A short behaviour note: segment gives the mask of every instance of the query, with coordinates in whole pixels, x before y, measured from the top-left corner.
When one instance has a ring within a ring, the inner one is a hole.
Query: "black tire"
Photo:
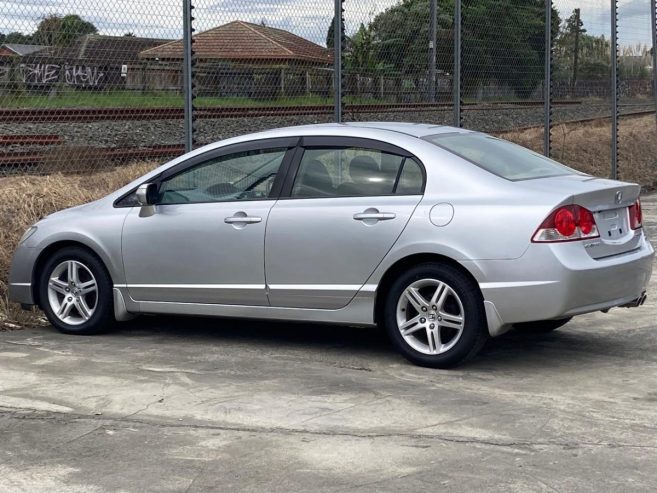
[[[564,319],[547,320],[528,322],[518,323],[513,325],[515,329],[523,332],[534,333],[549,333],[561,327],[569,322],[573,317],[569,317]]]
[[[115,323],[112,291],[113,283],[102,261],[93,253],[81,247],[68,247],[57,251],[47,260],[39,277],[38,284],[40,305],[50,323],[61,332],[66,334],[87,335],[102,333],[110,329]],[[62,263],[71,260],[76,261],[84,265],[92,274],[96,281],[95,306],[91,315],[85,322],[77,325],[72,325],[60,320],[54,312],[49,300],[48,285],[51,275],[56,267]]]
[[[397,350],[406,358],[413,363],[421,366],[435,368],[448,368],[464,362],[476,355],[488,338],[488,332],[482,297],[477,285],[465,274],[459,269],[448,264],[432,263],[424,263],[413,267],[402,274],[393,282],[385,296],[385,305],[383,311],[383,323],[390,339]],[[413,348],[403,337],[397,325],[397,304],[405,289],[413,283],[424,279],[434,279],[447,284],[460,298],[465,319],[460,338],[451,348],[440,354],[426,354]]]

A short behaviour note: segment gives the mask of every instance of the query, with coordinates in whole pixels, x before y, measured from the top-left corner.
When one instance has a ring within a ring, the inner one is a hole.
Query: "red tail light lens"
[[[597,228],[593,214],[587,209],[578,205],[569,205],[558,208],[549,215],[538,228],[532,239],[533,242],[550,242],[571,241],[599,237]]]
[[[629,210],[630,225],[633,230],[638,229],[642,227],[642,212],[639,198],[635,203],[628,208]]]
[[[571,209],[565,207],[556,211],[554,219],[554,225],[557,232],[563,236],[566,237],[572,236],[575,233],[577,226],[575,215]]]
[[[593,231],[596,226],[595,220],[592,213],[587,209],[580,207],[579,212],[579,226],[580,230],[583,235],[589,235]]]

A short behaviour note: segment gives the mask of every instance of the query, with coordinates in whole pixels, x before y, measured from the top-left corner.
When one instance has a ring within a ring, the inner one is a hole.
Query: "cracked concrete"
[[[447,372],[414,367],[395,354],[379,330],[328,326],[175,318],[140,318],[105,336],[69,337],[45,328],[0,333],[0,491],[96,492],[117,491],[400,491],[655,491],[657,480],[657,277],[652,284],[647,305],[637,310],[620,309],[579,317],[556,333],[538,336],[512,332],[490,342],[483,354],[468,365]],[[657,196],[643,202],[651,238],[657,238]]]

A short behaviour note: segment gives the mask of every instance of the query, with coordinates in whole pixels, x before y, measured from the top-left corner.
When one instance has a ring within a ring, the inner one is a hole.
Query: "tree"
[[[31,36],[18,32],[9,32],[4,38],[2,43],[9,44],[31,44],[32,42]]]
[[[327,31],[326,41],[326,45],[329,49],[333,48],[334,44],[335,32],[334,34],[335,28],[335,15],[332,19]]]
[[[361,23],[358,30],[350,39],[349,48],[345,58],[346,69],[358,72],[371,72],[377,68],[377,60],[375,55],[371,28]]]
[[[482,0],[464,5],[463,12],[463,69],[462,78],[465,91],[473,92],[479,85],[492,81],[508,86],[520,97],[529,97],[543,78],[544,68],[544,47],[545,25],[544,0]],[[553,10],[556,23],[552,25],[553,33],[558,21],[558,14]]]
[[[593,36],[588,34],[576,10],[561,26],[559,32],[555,39],[555,44],[553,74],[555,80],[570,81],[571,89],[574,88],[577,79],[592,80],[601,80],[609,77],[610,71],[610,60],[611,46],[604,36]]]
[[[135,34],[132,32],[127,32],[122,36],[127,37],[135,37]]]
[[[370,25],[372,36],[372,42],[378,63],[386,65],[399,74],[409,75],[413,74],[419,76],[427,71],[427,58],[429,34],[429,0],[402,0],[401,2],[387,9],[375,17]],[[438,46],[444,45],[447,41],[452,22],[453,0],[438,0]],[[451,64],[451,54],[445,57],[445,51],[438,49],[437,66],[446,70]]]
[[[568,52],[572,51],[572,61],[569,65],[572,75],[570,78],[571,94],[574,94],[576,83],[578,76],[580,49],[580,40],[587,31],[583,28],[584,24],[581,18],[580,9],[576,7],[571,15],[566,20],[557,42],[560,43],[560,48],[563,55],[570,56]]]
[[[86,21],[79,16],[74,14],[70,14],[65,16],[60,16],[55,14],[51,14],[43,18],[38,25],[36,30],[32,37],[34,43],[52,46],[68,46],[77,38],[84,35],[97,33],[97,28],[90,22]]]
[[[543,72],[545,23],[544,10],[544,0],[478,0],[463,3],[462,14],[462,81],[465,92],[472,92],[481,85],[494,81],[509,86],[520,96],[528,97],[543,78]],[[378,64],[388,64],[396,73],[416,77],[425,76],[428,69],[429,29],[429,0],[403,0],[377,15],[371,24],[372,40]],[[436,61],[437,69],[449,73],[453,71],[453,24],[454,0],[437,0],[437,40]],[[558,13],[553,8],[553,21],[552,30],[555,35],[558,31],[559,21]]]

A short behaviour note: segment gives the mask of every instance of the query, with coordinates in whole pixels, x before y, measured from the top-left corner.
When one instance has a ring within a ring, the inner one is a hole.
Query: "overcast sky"
[[[120,35],[130,31],[139,36],[172,39],[181,37],[181,2],[177,0],[0,0],[0,32],[21,31],[27,33],[34,31],[39,19],[49,13],[63,14],[76,13],[95,24],[103,34]],[[195,0],[197,30],[204,30],[237,19],[259,23],[263,18],[268,25],[288,30],[324,45],[327,28],[333,13],[333,2],[329,0]],[[620,0],[620,25],[619,42],[624,45],[651,44],[650,9],[650,0]],[[564,20],[577,7],[581,8],[585,28],[592,34],[610,36],[610,0],[555,0],[555,6]],[[384,9],[395,4],[398,0],[347,0],[345,16],[348,32],[352,32],[362,22],[366,22]]]

